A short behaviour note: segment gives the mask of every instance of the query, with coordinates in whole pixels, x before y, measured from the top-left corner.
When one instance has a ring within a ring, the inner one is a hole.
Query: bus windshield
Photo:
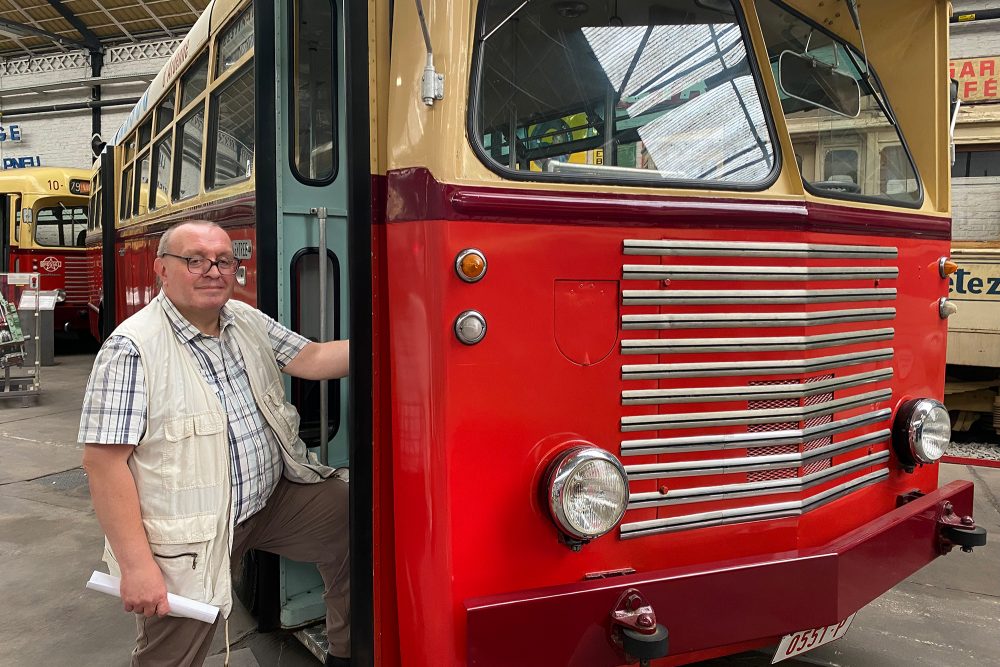
[[[480,18],[478,75],[475,82],[471,122],[481,158],[507,176],[562,180],[599,179],[615,182],[691,182],[722,187],[763,186],[775,167],[774,149],[759,83],[748,59],[748,41],[736,5],[727,0],[707,4],[691,0],[643,1],[591,5],[586,11],[574,10],[575,4],[522,3],[516,0],[486,0]]]
[[[860,109],[852,115],[781,91],[781,102],[795,151],[795,157],[806,186],[816,194],[842,198],[868,200],[917,206],[922,198],[918,177],[899,130],[887,106],[885,94],[873,73],[867,75],[865,58],[846,44],[774,2],[762,2],[757,8],[771,64],[775,71],[788,60],[788,53],[798,54],[836,72],[840,78],[854,79],[860,91]],[[782,72],[782,78],[788,80],[789,72]]]
[[[46,206],[38,209],[35,214],[35,241],[37,245],[49,247],[84,247],[87,227],[87,209],[85,205],[68,206],[60,203],[52,206]]]

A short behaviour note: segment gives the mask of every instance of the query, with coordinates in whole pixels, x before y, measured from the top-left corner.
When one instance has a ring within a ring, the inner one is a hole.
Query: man
[[[231,571],[248,548],[258,548],[317,565],[324,580],[330,653],[325,664],[349,667],[349,616],[348,486],[333,470],[308,459],[304,443],[298,438],[298,413],[285,399],[279,371],[310,380],[344,377],[348,370],[348,341],[312,343],[247,305],[231,299],[238,267],[228,234],[213,222],[189,221],[170,228],[162,235],[153,267],[162,290],[147,306],[124,322],[104,344],[94,364],[82,410],[80,434],[95,512],[106,535],[105,559],[112,574],[120,575],[123,608],[136,614],[138,636],[131,665],[202,665],[220,618],[228,617],[232,604]],[[215,625],[168,616],[167,591],[219,606],[223,612]]]

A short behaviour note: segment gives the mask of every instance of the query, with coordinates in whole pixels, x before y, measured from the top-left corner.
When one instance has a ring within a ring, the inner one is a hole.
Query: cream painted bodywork
[[[477,5],[463,0],[427,0],[423,2],[438,72],[445,75],[445,98],[429,107],[420,99],[420,82],[427,56],[414,2],[396,2],[394,8],[391,64],[388,80],[388,122],[386,130],[386,170],[427,167],[438,181],[456,184],[502,186],[506,188],[680,196],[703,196],[746,199],[830,202],[805,191],[797,169],[767,61],[759,26],[751,3],[742,3],[765,84],[767,99],[774,116],[775,140],[781,151],[781,174],[769,188],[752,194],[734,191],[510,181],[487,168],[474,153],[466,134]],[[948,119],[947,35],[949,10],[947,2],[909,2],[902,0],[862,3],[861,14],[869,58],[879,73],[909,144],[926,192],[920,213],[943,217],[949,216]],[[842,0],[791,0],[788,4],[861,47]],[[900,210],[893,206],[837,201],[838,205],[868,210]]]

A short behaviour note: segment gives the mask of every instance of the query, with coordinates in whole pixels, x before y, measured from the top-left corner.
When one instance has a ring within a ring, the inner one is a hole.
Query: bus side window
[[[131,198],[131,178],[132,166],[128,166],[123,172],[120,193],[120,204],[119,219],[124,220],[131,216],[131,208],[130,204]]]
[[[153,162],[155,166],[152,170],[152,176],[153,180],[150,184],[150,196],[149,209],[153,210],[168,203],[169,199],[169,184],[171,160],[171,152],[172,133],[170,131],[154,145]]]
[[[178,128],[176,133],[177,143],[175,154],[178,158],[174,167],[173,200],[176,201],[197,195],[199,191],[203,138],[204,116],[204,109],[201,108],[178,123]]]
[[[332,181],[337,171],[336,131],[337,125],[335,39],[337,34],[335,6],[328,0],[301,0],[293,3],[295,12],[293,43],[293,108],[292,131],[292,169],[302,182],[320,184]]]
[[[134,189],[132,211],[134,215],[141,215],[147,212],[148,195],[150,176],[150,154],[149,150],[145,150],[139,157],[137,161],[139,166],[135,172]],[[146,197],[142,197],[145,193]]]
[[[180,108],[184,109],[206,88],[208,75],[208,53],[201,56],[198,60],[181,78],[181,101]]]
[[[221,187],[250,178],[254,154],[254,125],[253,106],[254,74],[252,60],[239,75],[228,80],[222,89],[213,94],[211,100],[211,115],[206,174],[206,189]]]

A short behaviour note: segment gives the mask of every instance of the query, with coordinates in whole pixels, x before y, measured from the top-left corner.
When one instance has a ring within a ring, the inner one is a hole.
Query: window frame
[[[313,179],[301,173],[295,159],[297,142],[297,99],[298,81],[296,41],[298,34],[296,29],[289,30],[287,45],[290,53],[288,74],[292,93],[288,95],[288,157],[290,170],[296,180],[307,186],[320,187],[333,183],[339,175],[341,138],[339,123],[340,119],[339,108],[341,79],[338,75],[340,62],[339,57],[340,44],[337,38],[337,27],[340,20],[339,5],[331,0],[326,0],[331,7],[331,22],[329,34],[332,38],[331,61],[332,81],[334,85],[331,91],[331,126],[333,130],[331,137],[331,150],[333,157],[331,174],[326,179]],[[301,0],[288,0],[288,15],[292,21],[293,26],[297,27]]]
[[[903,201],[884,196],[843,193],[813,187],[799,172],[799,177],[806,192],[819,198],[842,201],[859,202],[885,206],[912,209],[922,208],[926,195],[924,182],[906,138],[887,92],[873,64],[868,60],[868,72],[882,95],[883,102],[896,121],[895,125],[888,126],[896,135],[912,168],[917,182],[918,195],[914,201]],[[780,0],[765,0],[802,21],[813,29],[826,36],[849,52],[857,63],[864,63],[865,59],[849,41],[827,29]],[[877,160],[881,149],[878,135],[864,136],[863,144],[859,150],[859,170],[873,154]],[[762,31],[762,36],[766,52],[768,47]],[[881,180],[881,173],[876,173],[876,180]],[[819,137],[818,145],[822,145],[822,137]],[[781,111],[784,118],[783,107]]]
[[[740,38],[746,50],[750,73],[754,83],[772,150],[773,163],[767,176],[755,183],[736,183],[725,181],[709,181],[669,179],[662,177],[659,171],[650,171],[650,177],[621,180],[580,175],[572,176],[526,170],[514,170],[495,162],[481,140],[483,130],[477,127],[481,104],[482,78],[485,56],[482,35],[486,33],[486,8],[491,0],[484,0],[478,4],[473,42],[466,115],[466,134],[473,152],[485,167],[505,180],[553,184],[579,184],[619,188],[651,188],[706,191],[762,192],[770,188],[779,178],[783,170],[782,138],[778,132],[765,78],[758,64],[759,54],[745,13],[739,0],[731,0],[734,11],[734,20],[740,31]]]
[[[198,196],[202,193],[204,167],[207,126],[207,117],[205,100],[201,99],[199,104],[192,104],[186,114],[176,120],[173,141],[173,148],[171,170],[171,180],[170,203],[182,202]],[[198,168],[199,174],[196,182],[198,186],[196,192],[183,197],[178,193],[181,181],[181,170],[183,166],[183,158],[178,159],[184,136],[182,126],[187,122],[193,119],[198,113],[203,113],[203,123],[201,135],[201,148]]]
[[[215,171],[218,143],[218,126],[219,96],[231,87],[236,80],[248,72],[255,76],[253,61],[253,50],[248,51],[249,61],[245,59],[246,53],[237,64],[228,68],[224,75],[217,82],[213,82],[208,98],[208,113],[206,119],[208,130],[202,173],[202,184],[205,192],[213,191],[239,185],[253,179],[256,159],[256,145],[254,149],[254,156],[250,171],[242,178],[219,185],[215,184]],[[255,81],[253,90],[257,90]]]

